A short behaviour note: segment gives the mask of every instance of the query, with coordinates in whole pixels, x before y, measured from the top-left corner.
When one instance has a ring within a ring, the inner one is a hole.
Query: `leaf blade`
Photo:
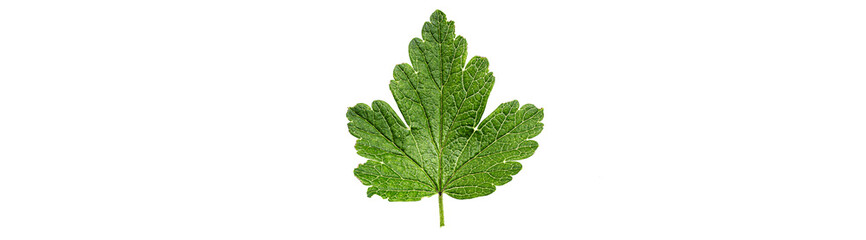
[[[444,193],[457,199],[467,199],[489,195],[499,186],[507,183],[522,169],[522,165],[515,161],[531,157],[539,145],[532,139],[542,131],[543,110],[531,104],[520,106],[517,100],[501,104],[486,117],[482,118],[495,80],[487,58],[475,56],[467,62],[467,39],[455,34],[454,21],[450,21],[438,9],[422,27],[422,37],[410,40],[408,48],[410,63],[396,64],[389,87],[403,119],[385,102],[376,100],[371,106],[359,104],[348,111],[350,133],[357,138],[356,147],[358,154],[370,160],[355,168],[355,175],[364,185],[368,185],[368,196],[379,195],[390,201],[417,201],[425,197]]]

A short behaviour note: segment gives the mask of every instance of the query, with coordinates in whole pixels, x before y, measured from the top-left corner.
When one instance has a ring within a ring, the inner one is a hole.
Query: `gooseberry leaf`
[[[377,99],[370,105],[361,103],[349,108],[347,114],[349,132],[357,138],[355,148],[360,156],[369,159],[354,170],[354,175],[367,187],[367,196],[378,195],[390,201],[417,201],[433,195],[439,195],[440,226],[444,226],[444,213],[442,207],[442,193],[457,199],[469,199],[492,194],[498,186],[510,182],[523,166],[515,161],[530,157],[538,147],[538,142],[530,140],[542,131],[543,110],[531,104],[520,106],[516,100],[500,104],[495,110],[482,120],[482,115],[495,80],[486,57],[474,56],[467,62],[467,39],[455,34],[454,21],[448,21],[442,11],[436,10],[422,27],[422,38],[413,38],[408,45],[411,64],[401,63],[394,68],[390,88],[402,117],[402,120],[388,103]]]

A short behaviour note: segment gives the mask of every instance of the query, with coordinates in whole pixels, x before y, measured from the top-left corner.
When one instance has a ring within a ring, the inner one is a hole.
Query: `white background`
[[[688,1],[612,1],[565,3],[530,1],[518,5],[499,2],[426,1],[289,3],[285,1],[3,1],[0,5],[0,239],[327,239],[506,238],[624,239],[866,239],[866,32],[866,9],[861,1],[719,1],[715,3]],[[349,105],[381,99],[394,104],[387,86],[394,64],[408,62],[407,45],[435,9],[443,9],[469,43],[469,55],[488,56],[497,79],[486,112],[512,98],[546,108],[545,129],[536,139],[541,145],[514,180],[489,196],[468,200],[445,199],[446,227],[439,228],[435,197],[406,204],[365,197],[365,189],[351,172],[363,159],[355,154],[344,114]]]

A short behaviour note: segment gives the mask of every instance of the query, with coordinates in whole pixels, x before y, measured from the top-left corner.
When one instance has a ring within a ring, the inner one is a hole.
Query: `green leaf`
[[[435,194],[439,195],[440,225],[444,226],[442,203],[442,193],[457,199],[469,199],[492,194],[497,186],[508,183],[523,167],[516,161],[530,157],[538,147],[538,142],[530,140],[542,131],[543,110],[531,104],[520,106],[517,100],[500,104],[492,113],[482,120],[487,100],[495,80],[486,58],[475,56],[466,63],[467,41],[461,36],[455,36],[454,21],[448,21],[444,13],[437,9],[422,27],[422,38],[412,39],[409,44],[409,54],[412,64],[402,63],[394,68],[390,89],[405,123],[388,103],[377,99],[370,105],[359,103],[347,111],[349,132],[357,138],[355,147],[359,155],[369,160],[354,170],[354,174],[364,185],[368,185],[367,196],[378,195],[390,201],[416,201]]]

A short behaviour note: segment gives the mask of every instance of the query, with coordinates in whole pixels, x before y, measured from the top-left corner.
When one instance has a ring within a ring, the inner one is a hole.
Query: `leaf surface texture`
[[[390,201],[417,201],[425,197],[443,193],[458,199],[467,199],[489,195],[499,186],[509,182],[523,167],[518,161],[530,157],[538,147],[538,143],[531,139],[542,131],[543,110],[531,104],[520,106],[516,100],[501,104],[487,116],[482,118],[495,78],[490,70],[487,58],[475,56],[467,60],[467,39],[455,34],[454,22],[447,20],[445,14],[437,10],[423,26],[421,37],[412,39],[408,46],[411,63],[396,64],[389,86],[400,114],[386,102],[378,100],[369,105],[361,103],[349,108],[347,114],[349,132],[357,138],[355,147],[359,155],[368,159],[354,170],[354,174],[363,184],[368,186],[367,196],[378,195]]]

